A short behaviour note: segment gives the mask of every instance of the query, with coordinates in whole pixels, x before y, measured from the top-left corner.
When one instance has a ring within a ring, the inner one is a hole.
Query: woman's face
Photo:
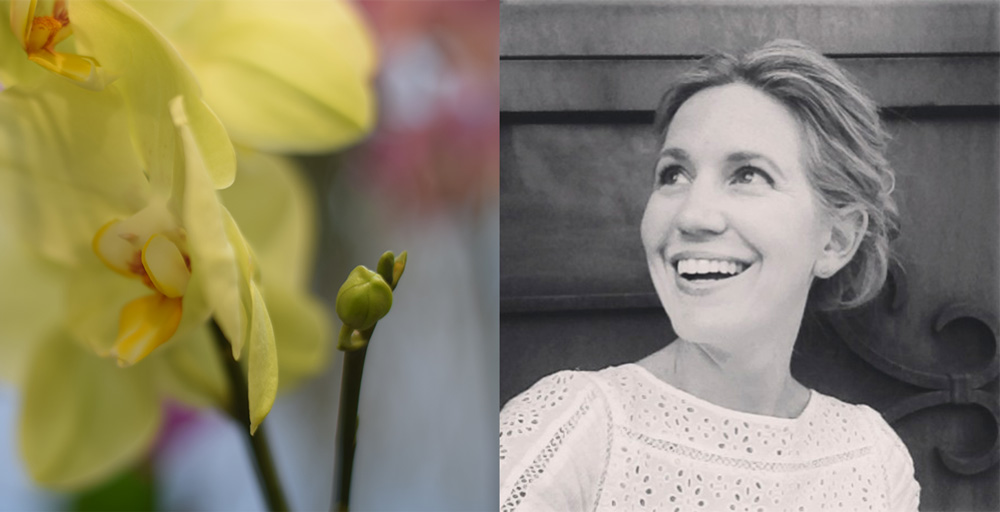
[[[747,85],[738,83],[704,89],[683,103],[671,123],[656,167],[654,190],[648,202],[640,229],[654,286],[678,336],[692,342],[723,343],[753,334],[779,335],[785,326],[797,332],[817,261],[830,238],[830,225],[807,178],[800,125],[790,112],[775,99]]]

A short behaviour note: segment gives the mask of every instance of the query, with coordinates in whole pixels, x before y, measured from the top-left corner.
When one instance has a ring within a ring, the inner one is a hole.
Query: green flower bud
[[[336,301],[336,311],[343,324],[352,329],[363,331],[370,328],[388,313],[392,304],[392,290],[382,277],[363,266],[358,266],[350,274],[340,289]]]
[[[390,283],[390,288],[392,288],[392,282],[394,263],[394,254],[390,251],[386,251],[380,258],[377,265],[377,273],[388,283]]]
[[[404,250],[399,256],[400,257],[395,258],[392,274],[391,288],[394,290],[397,285],[402,274],[405,268],[406,263],[407,259],[407,251]]]

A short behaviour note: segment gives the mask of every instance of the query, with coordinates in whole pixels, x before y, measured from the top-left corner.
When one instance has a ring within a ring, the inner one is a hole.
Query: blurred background
[[[496,413],[498,409],[499,237],[498,0],[474,1],[367,1],[357,3],[372,28],[380,48],[378,129],[366,142],[339,154],[301,159],[320,208],[323,236],[319,242],[314,290],[330,305],[349,270],[360,263],[373,268],[381,252],[408,250],[409,260],[390,315],[382,321],[368,351],[361,394],[360,423],[352,495],[352,510],[487,510],[496,507]],[[146,465],[84,495],[62,495],[35,488],[24,475],[16,445],[18,399],[14,390],[0,386],[0,510],[264,510],[242,434],[232,422],[216,413],[171,409],[156,450]],[[332,492],[335,425],[341,373],[341,355],[334,351],[327,371],[288,394],[280,395],[266,423],[278,468],[292,510],[329,510]]]

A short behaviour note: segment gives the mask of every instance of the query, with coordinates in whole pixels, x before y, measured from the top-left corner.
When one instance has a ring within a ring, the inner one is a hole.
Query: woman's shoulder
[[[870,423],[870,427],[875,428],[887,424],[879,412],[867,405],[843,400],[812,389],[810,408],[823,417],[836,422],[858,425],[864,423]]]
[[[505,404],[500,413],[500,436],[499,449],[502,510],[592,510],[603,481],[603,475],[609,459],[612,436],[611,409],[606,395],[607,379],[616,372],[612,369],[597,371],[565,370],[546,376]]]
[[[880,412],[867,405],[849,402],[812,390],[812,399],[816,403],[811,405],[813,418],[812,425],[834,432],[839,432],[849,436],[859,436],[865,443],[879,450],[900,450],[908,454],[905,446],[895,431],[888,423]]]
[[[814,392],[819,398],[820,410],[827,412],[827,419],[831,416],[844,424],[853,423],[854,431],[860,431],[866,442],[866,448],[880,467],[884,476],[891,502],[901,510],[917,510],[919,504],[920,486],[915,479],[914,464],[908,448],[896,432],[879,412],[866,405],[849,403]]]
[[[512,411],[528,409],[541,411],[560,408],[587,398],[600,398],[606,400],[609,393],[613,388],[613,383],[628,373],[628,365],[607,367],[601,370],[562,370],[543,377],[527,389],[508,401],[502,408],[501,417]]]

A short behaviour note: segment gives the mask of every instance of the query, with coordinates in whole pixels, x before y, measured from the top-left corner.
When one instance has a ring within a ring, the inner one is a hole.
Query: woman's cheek
[[[641,236],[643,244],[647,251],[654,250],[658,244],[658,242],[666,228],[661,220],[662,215],[658,213],[658,200],[655,195],[651,197],[644,212],[640,227]]]

